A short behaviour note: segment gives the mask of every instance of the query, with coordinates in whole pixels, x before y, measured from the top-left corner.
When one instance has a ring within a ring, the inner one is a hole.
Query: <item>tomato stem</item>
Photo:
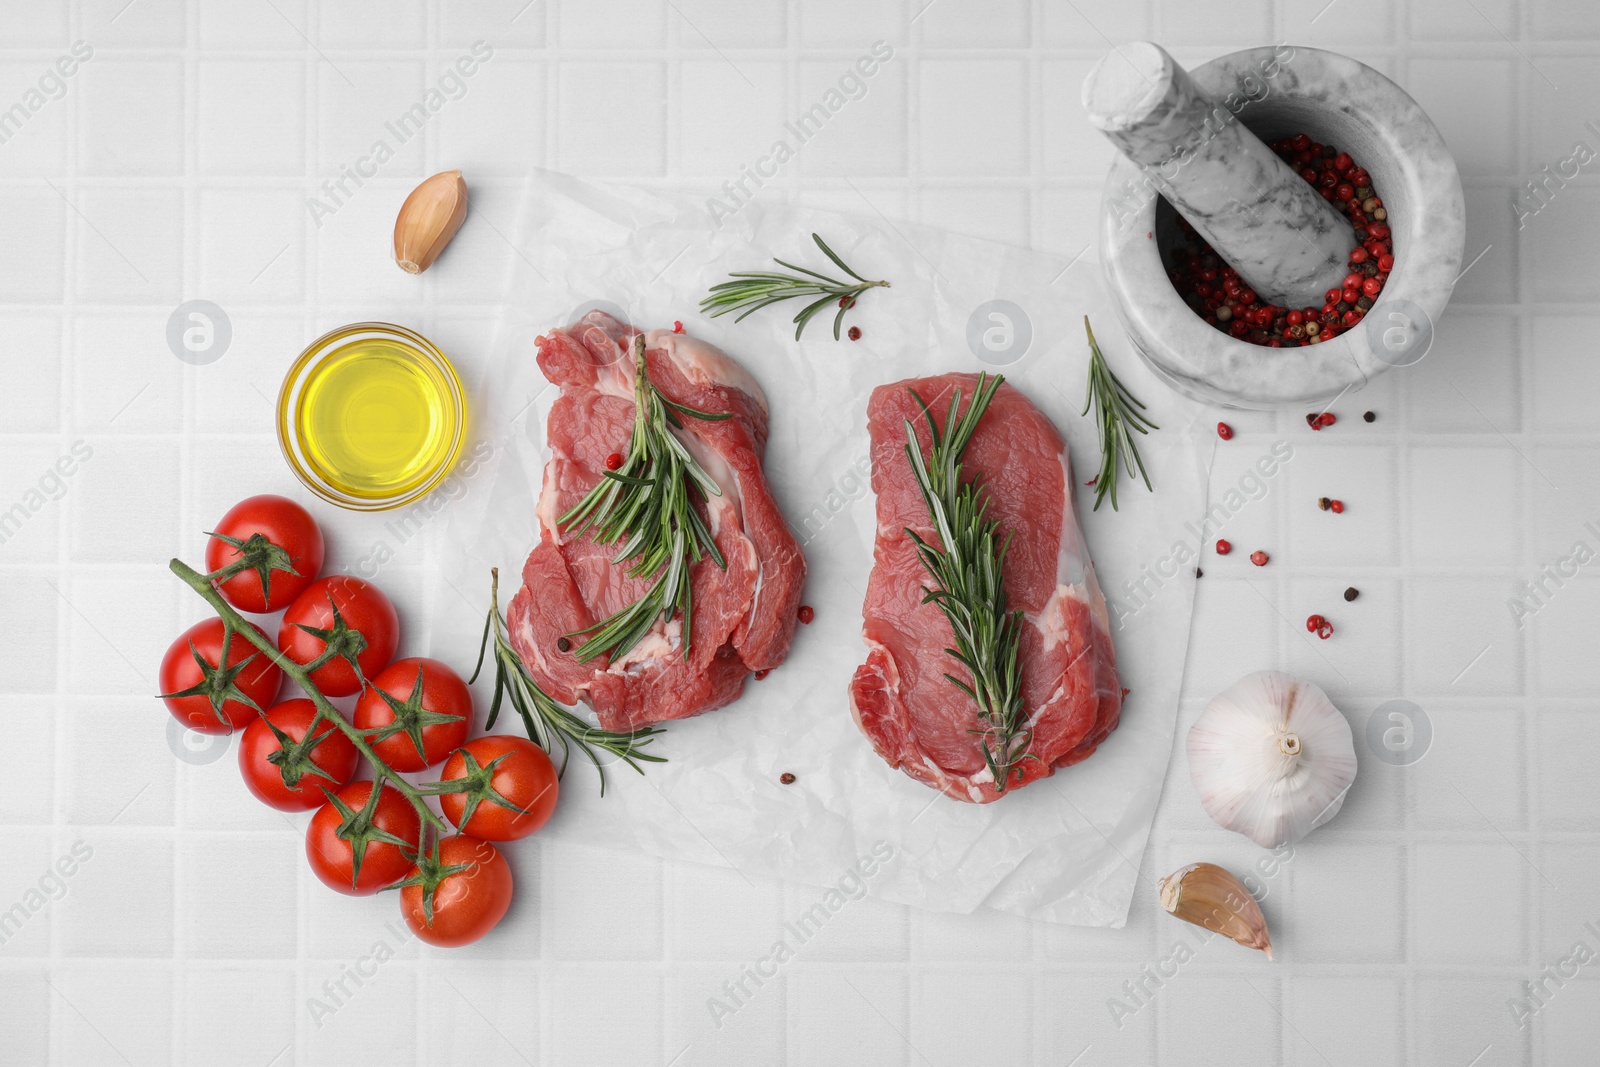
[[[332,723],[347,737],[373,768],[375,791],[386,780],[413,805],[425,826],[430,825],[442,833],[448,833],[450,828],[428,807],[423,793],[386,764],[370,745],[363,734],[318,689],[306,668],[289,658],[220,596],[207,575],[202,575],[175,557],[169,565],[172,572],[193,589],[219,614],[225,625],[244,637],[299,685],[317,708],[317,714],[307,735],[313,732],[318,721],[324,720]]]

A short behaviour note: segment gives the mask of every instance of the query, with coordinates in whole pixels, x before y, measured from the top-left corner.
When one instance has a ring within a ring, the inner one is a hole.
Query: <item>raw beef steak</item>
[[[651,632],[619,658],[601,656],[581,664],[573,653],[585,638],[568,637],[638,600],[655,576],[632,578],[610,560],[617,550],[557,529],[557,518],[579,501],[600,478],[608,457],[628,446],[634,417],[632,339],[638,332],[603,312],[591,312],[575,323],[537,339],[539,368],[562,391],[548,416],[547,443],[551,453],[537,507],[542,539],[525,562],[522,587],[509,606],[508,621],[512,642],[539,685],[560,702],[589,702],[605,729],[628,730],[656,722],[693,716],[738,699],[749,672],[772,669],[784,660],[796,625],[805,561],[769,490],[762,467],[768,427],[767,399],[753,377],[724,353],[687,335],[658,330],[645,333],[649,379],[664,398],[693,409],[733,416],[720,422],[683,418],[682,440],[723,492],[699,510],[728,566],[720,568],[709,557],[691,565],[692,621],[689,656],[683,654],[680,617],[663,626],[658,618]]]
[[[1010,608],[1025,611],[1020,650],[1024,710],[1034,733],[1014,789],[1087,757],[1118,723],[1122,700],[1105,605],[1074,509],[1070,456],[1056,427],[1020,392],[1008,383],[1001,384],[964,453],[963,482],[979,476],[987,488],[989,515],[999,521],[999,536],[1012,535],[1002,572]],[[955,389],[961,389],[963,410],[975,393],[976,375],[954,373],[885,385],[874,390],[868,405],[873,487],[877,495],[877,542],[863,613],[867,656],[849,686],[856,721],[883,759],[913,777],[959,800],[986,803],[1001,797],[983,756],[975,700],[943,675],[967,678],[966,668],[944,650],[955,646],[952,628],[937,604],[923,604],[924,589],[931,581],[905,528],[939,545],[906,452],[906,420],[912,420],[924,456],[930,447],[928,427],[911,390],[927,401],[942,427]]]

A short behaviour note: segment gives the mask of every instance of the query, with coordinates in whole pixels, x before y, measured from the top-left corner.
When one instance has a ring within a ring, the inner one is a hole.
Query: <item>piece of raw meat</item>
[[[964,453],[963,482],[981,476],[1001,536],[1012,535],[1002,571],[1010,608],[1025,611],[1020,653],[1025,713],[1033,731],[1020,782],[1013,778],[1010,791],[1087,757],[1118,724],[1122,697],[1104,602],[1075,512],[1070,458],[1064,441],[1050,421],[1016,388],[1002,383]],[[877,542],[863,613],[868,655],[849,685],[853,715],[877,752],[893,766],[958,800],[985,803],[1000,798],[982,752],[976,702],[944,676],[969,677],[964,666],[944,650],[955,646],[951,626],[937,605],[922,601],[930,579],[905,528],[940,546],[905,450],[907,418],[916,426],[918,446],[926,456],[930,443],[928,427],[911,389],[929,404],[942,427],[955,389],[961,389],[963,410],[976,392],[976,374],[954,373],[883,385],[873,392],[868,407],[873,487],[877,495]]]
[[[708,557],[691,565],[692,621],[689,656],[683,654],[680,617],[663,626],[658,618],[650,633],[620,657],[599,656],[583,664],[572,654],[585,638],[568,637],[638,600],[655,578],[627,576],[628,563],[612,564],[616,549],[558,530],[556,521],[598,482],[610,455],[626,450],[634,421],[634,329],[599,311],[537,339],[538,363],[548,380],[562,388],[547,421],[548,460],[537,508],[542,537],[523,567],[523,585],[507,611],[511,641],[539,685],[559,702],[589,702],[605,729],[621,731],[701,713],[738,699],[748,674],[781,665],[792,640],[806,567],[804,558],[772,496],[762,468],[768,425],[767,399],[753,377],[720,350],[683,334],[659,330],[645,332],[649,381],[668,400],[700,411],[733,415],[717,422],[684,417],[680,436],[705,471],[715,479],[723,492],[699,510],[727,564],[725,571]]]

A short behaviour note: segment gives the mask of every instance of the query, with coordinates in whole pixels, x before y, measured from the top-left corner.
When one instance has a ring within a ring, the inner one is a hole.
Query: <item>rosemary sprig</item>
[[[970,682],[946,672],[945,677],[973,698],[977,705],[983,754],[998,792],[1004,792],[1022,773],[1021,762],[1035,757],[1027,752],[1033,732],[1025,724],[1020,672],[1019,653],[1023,612],[1008,610],[1002,570],[1011,535],[1000,538],[998,521],[988,518],[988,498],[978,478],[962,484],[962,455],[1004,377],[980,374],[973,398],[963,413],[961,390],[955,390],[942,432],[928,404],[912,390],[929,426],[932,445],[924,460],[911,420],[906,420],[906,451],[940,542],[936,547],[908,528],[922,563],[936,583],[934,588],[925,588],[923,603],[937,603],[952,627],[956,648],[945,650],[968,668]]]
[[[481,671],[492,633],[496,676],[494,692],[484,731],[492,730],[503,703],[508,702],[521,718],[530,739],[553,756],[558,745],[561,751],[558,775],[564,775],[573,745],[589,759],[599,772],[602,797],[605,791],[605,768],[595,750],[606,751],[642,774],[638,761],[661,763],[667,759],[642,751],[662,730],[651,726],[620,733],[593,727],[547,695],[533,678],[509,640],[505,622],[498,606],[498,568],[492,570],[491,606],[486,620],[479,658],[469,682],[475,681]]]
[[[597,544],[621,546],[611,562],[633,561],[627,572],[631,577],[657,576],[653,585],[638,601],[570,637],[589,635],[575,654],[580,663],[605,653],[624,654],[648,633],[657,616],[665,622],[681,612],[684,656],[688,657],[691,640],[692,604],[690,566],[707,555],[723,570],[727,564],[695,507],[695,496],[705,499],[722,495],[719,484],[702,468],[673,431],[683,427],[681,417],[720,422],[730,415],[704,412],[669,401],[655,389],[648,378],[644,336],[635,335],[635,419],[629,446],[618,470],[608,470],[584,498],[557,521],[573,537],[590,530]]]
[[[735,322],[770,304],[801,297],[816,298],[795,315],[797,342],[810,320],[828,304],[837,302],[839,309],[833,324],[833,339],[839,340],[842,320],[846,311],[853,307],[858,297],[870,288],[890,286],[888,280],[869,281],[846,265],[818,234],[812,233],[813,240],[825,255],[855,282],[837,279],[779,259],[773,261],[799,274],[771,272],[730,272],[731,280],[713,286],[708,296],[701,301],[701,310],[714,318],[736,310],[744,309]]]
[[[1098,510],[1103,499],[1109,495],[1113,509],[1117,510],[1117,484],[1124,468],[1137,469],[1148,491],[1153,489],[1131,430],[1143,435],[1151,429],[1160,429],[1142,413],[1146,406],[1132,395],[1109,368],[1092,332],[1087,315],[1085,324],[1090,350],[1088,393],[1082,414],[1088,414],[1092,405],[1098,426],[1101,454],[1101,466],[1093,483],[1096,488],[1094,510]]]

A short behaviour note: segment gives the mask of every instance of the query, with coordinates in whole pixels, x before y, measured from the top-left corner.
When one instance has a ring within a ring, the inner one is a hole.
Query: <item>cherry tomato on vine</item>
[[[487,735],[471,740],[452,754],[442,769],[441,783],[452,790],[438,794],[444,816],[463,833],[486,841],[508,841],[527,837],[548,822],[557,802],[559,784],[556,769],[546,752],[528,739],[507,735]]]
[[[460,834],[440,841],[432,854],[423,856],[400,887],[401,911],[408,926],[423,942],[440,947],[455,947],[473,942],[487,934],[507,913],[513,894],[513,878],[509,864],[494,845]]]
[[[346,696],[357,692],[390,662],[398,645],[399,623],[393,604],[377,587],[356,577],[337,575],[316,580],[297,597],[284,614],[278,634],[278,648],[294,662],[304,665],[311,664],[331,646],[336,653],[310,674],[312,679],[324,696]]]
[[[207,573],[238,568],[216,585],[223,598],[241,611],[256,613],[278,612],[293,602],[316,578],[324,562],[325,546],[321,529],[306,509],[286,497],[266,494],[246,498],[230,509],[211,533],[206,546],[205,560]]]
[[[368,732],[368,741],[378,756],[399,772],[419,771],[442,761],[466,741],[472,724],[473,707],[471,694],[464,681],[448,665],[430,658],[407,658],[395,662],[382,671],[358,700],[352,714],[352,724]]]
[[[327,802],[323,789],[337,792],[354,777],[361,758],[353,743],[331,721],[318,724],[315,736],[323,738],[306,751],[298,751],[316,715],[316,707],[310,699],[290,699],[266,710],[245,728],[237,757],[244,782],[252,794],[271,807],[284,811],[316,810]],[[287,738],[287,744],[274,731],[273,726]]]
[[[190,729],[207,734],[226,734],[253,721],[275,698],[282,679],[282,670],[253,646],[243,634],[235,632],[228,644],[226,665],[222,661],[224,621],[214,617],[190,627],[171,644],[164,655],[158,672],[162,699],[173,716]]]
[[[391,786],[385,785],[374,801],[372,781],[356,782],[331,795],[313,817],[306,834],[306,852],[312,870],[324,884],[341,893],[356,896],[373,894],[402,878],[414,866],[421,827],[418,814],[409,801]]]

